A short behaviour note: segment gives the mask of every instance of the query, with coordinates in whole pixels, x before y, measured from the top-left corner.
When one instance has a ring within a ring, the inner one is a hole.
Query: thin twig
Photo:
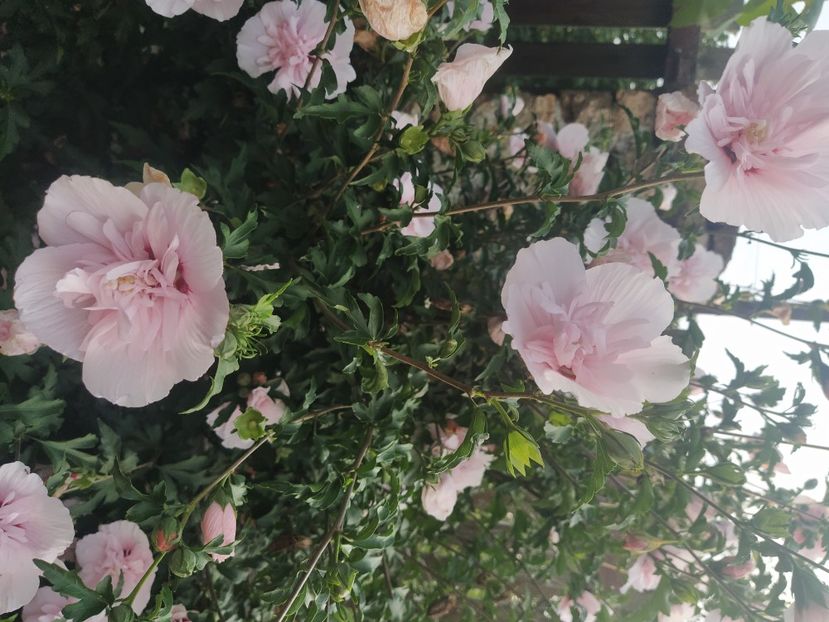
[[[306,78],[303,87],[303,91],[308,91],[309,87],[314,75],[319,69],[322,61],[322,57],[327,47],[329,41],[334,31],[338,17],[339,7],[339,0],[334,0],[334,8],[332,16],[322,40],[321,40],[314,53],[315,57],[312,66],[311,70]],[[303,102],[299,102],[298,109],[302,107]]]
[[[711,235],[719,235],[731,237],[738,237],[782,250],[786,251],[794,255],[803,254],[824,258],[829,258],[829,254],[791,247],[753,236],[750,232],[731,231],[723,229],[711,232],[707,232]]]
[[[759,437],[732,432],[709,427],[704,429],[716,434],[725,435],[750,440],[756,441],[760,444],[764,444],[766,439]],[[790,445],[796,447],[804,447],[814,449],[829,451],[829,446],[818,445],[814,444],[791,441],[781,439],[773,441],[776,443]]]
[[[666,470],[654,463],[646,459],[645,463],[676,482],[710,506],[721,515],[730,521],[738,528],[747,530],[776,547],[777,549],[797,558],[806,563],[825,572],[829,573],[829,568],[777,542],[772,538],[761,532],[756,529],[748,523],[736,517],[681,478]]]
[[[705,562],[696,553],[686,542],[686,538],[683,538],[665,519],[661,517],[657,511],[651,508],[650,512],[655,519],[665,528],[673,534],[679,545],[683,547],[704,570],[713,579],[731,596],[750,617],[760,617],[760,619],[771,620],[768,618],[762,617],[747,603]],[[619,480],[615,476],[611,475],[609,477],[614,484],[627,492],[627,487]]]
[[[346,404],[341,405],[336,405],[316,411],[313,411],[292,420],[288,423],[299,424],[319,418],[331,413],[346,410],[351,410],[353,405]]]
[[[357,481],[356,473],[363,461],[371,444],[374,429],[368,428],[357,456],[349,470],[352,478],[341,504],[336,518],[324,536],[310,560],[306,570],[280,610],[275,622],[283,622],[287,619],[288,613],[299,596],[334,537],[341,532],[345,518]]]
[[[380,141],[386,129],[386,125],[391,115],[397,108],[408,85],[411,70],[414,60],[414,55],[409,55],[403,69],[403,75],[396,91],[386,112],[382,118],[378,129],[373,138],[371,147],[360,162],[351,172],[335,197],[333,204],[336,205],[349,186],[371,160],[380,145]]]
[[[531,195],[476,204],[447,210],[443,215],[452,216],[526,204],[550,203],[563,204],[573,204],[607,200],[649,188],[669,183],[702,179],[703,173],[687,173],[674,176],[634,183],[592,195],[576,196],[540,195]],[[382,231],[392,226],[393,221],[364,230],[364,234]],[[423,218],[436,216],[431,212],[419,211],[412,214],[412,218]]]
[[[228,477],[234,473],[248,458],[260,448],[271,440],[271,435],[266,435],[250,448],[219,476],[198,493],[186,507],[179,522],[178,538],[180,538],[191,515],[200,502]],[[153,561],[134,588],[123,602],[123,604],[131,606],[140,590],[150,576],[157,568],[166,555],[166,552],[161,552]]]

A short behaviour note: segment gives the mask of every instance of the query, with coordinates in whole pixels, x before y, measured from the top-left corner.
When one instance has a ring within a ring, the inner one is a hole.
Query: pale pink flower
[[[490,48],[479,44],[466,43],[459,47],[452,62],[445,62],[440,65],[432,80],[436,85],[441,99],[449,111],[458,111],[463,110],[470,106],[481,93],[486,82],[512,53],[512,47],[500,48]]]
[[[520,95],[508,95],[504,94],[500,96],[500,111],[502,118],[507,118],[510,116],[516,117],[525,109],[525,101]]]
[[[604,169],[610,154],[593,147],[588,148],[589,134],[587,127],[579,123],[571,123],[563,126],[557,133],[551,124],[542,121],[537,125],[538,133],[536,139],[539,144],[559,153],[571,162],[573,168],[576,164],[580,155],[583,160],[570,183],[568,194],[572,196],[583,196],[595,194],[604,176]]]
[[[191,622],[186,608],[181,604],[175,604],[171,610],[171,622]]]
[[[18,312],[14,309],[0,310],[0,355],[11,356],[31,354],[35,352],[40,346],[39,340],[33,335],[26,330],[22,322],[20,321]]]
[[[695,608],[691,605],[687,603],[683,603],[672,605],[669,615],[667,615],[660,612],[658,615],[658,622],[689,622],[694,618],[695,612]]]
[[[733,580],[739,580],[744,578],[753,572],[756,566],[754,560],[750,558],[746,561],[738,564],[735,557],[729,557],[722,560],[725,565],[721,568],[721,574],[726,577]]]
[[[219,21],[225,21],[237,15],[245,0],[145,0],[146,4],[155,12],[165,17],[173,17],[182,14],[191,9],[195,12]]]
[[[234,409],[226,421],[219,425],[215,424],[221,412],[229,405],[225,402],[207,415],[207,422],[221,440],[224,447],[230,449],[247,449],[254,445],[254,440],[241,438],[235,428],[235,423],[243,414],[242,409],[238,406]],[[280,398],[271,398],[269,394],[270,390],[266,387],[256,387],[249,394],[247,400],[247,407],[258,411],[265,419],[265,426],[273,425],[279,422],[287,410],[286,404]],[[277,388],[278,392],[286,395],[290,394],[287,384],[283,380]]]
[[[19,268],[16,275],[15,301],[24,325],[46,345],[68,357],[83,362],[83,382],[92,394],[123,406],[141,406],[163,399],[180,380],[197,380],[205,374],[214,361],[214,349],[223,339],[230,310],[223,280],[223,259],[211,222],[194,196],[156,182],[143,187],[139,197],[102,179],[78,176],[63,177],[52,184],[37,218],[40,235],[49,246],[34,251]]]
[[[450,251],[446,250],[442,250],[430,259],[430,263],[433,268],[439,271],[445,271],[452,267],[454,263],[454,257]]]
[[[677,196],[678,190],[674,184],[666,184],[659,187],[662,192],[662,200],[658,208],[661,211],[669,211],[673,208],[673,203]]]
[[[496,345],[501,346],[503,345],[506,336],[503,330],[503,319],[496,317],[490,317],[487,321],[487,330],[490,338]]]
[[[32,561],[38,559],[52,564],[72,542],[74,535],[74,527],[68,510],[58,499],[50,497],[42,480],[35,474],[30,473],[28,467],[20,461],[0,465],[0,614],[11,612],[30,602],[38,590],[40,571]]]
[[[423,0],[359,0],[359,5],[369,24],[374,31],[385,39],[392,41],[400,41],[408,39],[425,27],[428,20],[427,9]]]
[[[130,521],[122,520],[100,526],[98,532],[86,536],[77,541],[75,552],[76,560],[80,570],[79,575],[86,586],[93,589],[107,576],[111,578],[113,587],[123,580],[123,586],[119,595],[125,596],[131,593],[153,562],[153,557],[148,539],[137,524]],[[140,589],[132,605],[134,612],[140,614],[148,604],[155,575],[154,570]]]
[[[810,603],[802,608],[796,603],[790,606],[784,614],[783,622],[827,622],[829,619],[829,608],[819,603]]]
[[[257,14],[246,21],[237,37],[237,60],[240,68],[254,78],[272,71],[276,72],[273,80],[267,88],[272,92],[285,91],[289,100],[298,94],[308,80],[308,88],[313,89],[319,85],[322,73],[320,65],[309,80],[315,59],[314,52],[324,37],[327,27],[325,20],[326,5],[318,0],[302,0],[298,5],[291,0],[277,0],[265,3]],[[346,29],[336,36],[333,49],[323,54],[322,58],[330,63],[337,80],[337,88],[325,94],[330,99],[345,91],[347,84],[356,78],[356,73],[351,65],[349,57],[354,41],[354,25],[348,18],[342,17]]]
[[[457,501],[458,495],[458,489],[451,484],[442,479],[435,485],[428,484],[423,487],[421,495],[421,500],[422,506],[425,512],[440,521],[445,521],[452,512]]]
[[[719,289],[716,280],[724,267],[723,258],[718,254],[705,248],[702,244],[697,244],[694,253],[690,258],[676,262],[677,269],[668,279],[668,290],[678,299],[688,302],[704,304],[710,300]]]
[[[710,612],[705,619],[705,622],[743,622],[743,618],[733,618],[729,616],[725,615],[719,610],[715,610]]]
[[[650,257],[651,253],[667,268],[669,278],[679,271],[677,255],[680,236],[677,230],[660,219],[651,203],[632,196],[624,202],[627,218],[625,228],[616,241],[616,246],[603,255],[595,259],[593,264],[619,262],[634,266],[649,275],[653,275],[653,265]],[[604,220],[596,218],[590,222],[584,234],[584,246],[592,253],[597,254],[606,243],[607,233]]]
[[[495,18],[494,8],[491,0],[480,0],[478,6],[478,17],[463,26],[465,31],[476,31],[484,33],[488,32],[491,28],[494,22]],[[455,3],[451,0],[447,4],[447,13],[450,18],[454,15]]]
[[[572,608],[575,606],[583,613],[582,622],[595,622],[597,615],[602,610],[602,605],[594,595],[588,591],[584,591],[574,602],[569,596],[562,598],[557,609],[557,614],[562,622],[573,622]]]
[[[393,186],[400,191],[400,205],[412,207],[414,212],[437,213],[441,210],[443,188],[437,184],[429,183],[428,188],[430,195],[426,207],[421,204],[416,204],[415,189],[411,172],[406,172],[393,182]],[[404,236],[418,237],[428,237],[435,229],[434,217],[427,216],[412,218],[408,225],[399,229]]]
[[[829,520],[829,508],[819,503],[807,495],[800,495],[792,502],[800,511],[796,516],[795,528],[792,533],[792,538],[796,544],[801,545],[797,552],[816,562],[821,562],[827,555],[826,547],[818,530],[821,521]]]
[[[620,592],[624,594],[632,588],[636,591],[641,592],[651,591],[656,589],[660,583],[661,577],[657,572],[656,564],[653,558],[647,554],[643,554],[638,557],[628,571],[628,575],[627,582],[620,588]]]
[[[50,587],[43,587],[38,589],[33,599],[23,607],[21,618],[22,622],[51,622],[64,619],[61,612],[64,607],[78,601],[75,598],[63,596],[57,593]],[[98,615],[88,619],[88,621],[100,622],[105,620],[105,614],[102,618]]]
[[[458,497],[458,493],[467,488],[480,486],[485,472],[495,457],[478,445],[473,450],[470,456],[448,471],[441,474],[437,485],[428,484],[423,487],[421,498],[423,507],[426,512],[441,521],[446,520],[453,510]],[[433,454],[438,457],[447,455],[457,450],[465,439],[468,429],[458,425],[450,420],[444,428],[430,427],[429,430],[436,442],[432,450]]]
[[[395,126],[399,131],[409,126],[417,126],[419,123],[419,115],[415,113],[408,113],[401,111],[392,111],[391,116],[395,123]]]
[[[525,150],[526,142],[528,136],[525,132],[511,133],[508,138],[506,147],[507,157],[512,159],[510,163],[513,168],[519,169],[525,165],[527,158],[526,153],[521,153]],[[536,167],[531,166],[526,170],[532,174],[538,171]]]
[[[661,282],[628,265],[615,263],[596,266],[585,271],[577,246],[561,238],[535,243],[519,251],[514,265],[508,273],[502,291],[502,302],[508,316],[502,330],[512,336],[512,345],[520,354],[539,388],[545,395],[559,390],[573,394],[581,405],[618,416],[639,412],[645,401],[659,403],[672,400],[687,386],[689,379],[688,360],[663,332],[672,322],[674,311],[673,301]]]
[[[647,427],[645,423],[633,417],[622,416],[618,417],[607,415],[599,415],[598,418],[610,427],[618,431],[627,433],[634,437],[643,448],[648,443],[656,438]]]
[[[683,128],[689,124],[699,113],[699,105],[677,90],[676,92],[660,94],[657,102],[655,124],[655,135],[662,140],[674,142],[680,141],[685,135]]]
[[[791,33],[784,27],[760,17],[744,30],[736,50],[729,60],[715,92],[706,82],[700,85],[701,114],[687,126],[686,150],[708,159],[705,169],[706,186],[701,199],[700,212],[706,219],[765,232],[778,243],[802,236],[804,228],[822,228],[829,225],[829,56],[829,39],[824,32],[811,32],[796,48],[792,48]]]
[[[548,533],[548,537],[547,539],[549,544],[554,548],[560,541],[560,534],[553,526]]]
[[[678,231],[660,219],[651,203],[632,196],[625,201],[627,220],[624,231],[617,239],[615,247],[594,260],[594,264],[620,262],[635,266],[647,274],[653,274],[651,254],[659,260],[667,270],[668,289],[676,298],[689,302],[705,303],[717,292],[716,278],[725,266],[722,257],[698,244],[693,255],[682,261],[678,259],[680,236]],[[605,221],[593,218],[584,233],[584,245],[592,253],[598,253],[606,242]]]
[[[222,546],[227,546],[233,543],[236,539],[237,520],[235,511],[232,505],[221,506],[218,502],[214,501],[210,505],[205,512],[201,522],[201,533],[203,543],[207,544],[219,536],[223,536]],[[221,554],[215,553],[211,555],[215,561],[220,563],[233,556],[236,552],[232,552],[228,554]]]

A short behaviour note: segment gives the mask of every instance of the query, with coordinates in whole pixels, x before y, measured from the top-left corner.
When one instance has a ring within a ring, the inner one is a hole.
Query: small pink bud
[[[454,263],[454,256],[447,250],[443,250],[430,259],[430,262],[433,268],[439,271],[443,271],[449,269]]]
[[[736,557],[728,557],[723,560],[725,564],[721,570],[721,574],[726,577],[735,580],[741,579],[749,575],[755,568],[755,562],[751,559],[742,563],[736,563]]]
[[[504,342],[505,334],[502,329],[503,319],[498,317],[490,317],[487,321],[487,327],[490,338],[497,346],[502,346]]]
[[[164,521],[152,534],[152,544],[157,551],[166,553],[173,550],[179,538],[178,533],[178,525],[174,520],[170,519]]]
[[[653,549],[649,542],[646,538],[632,534],[627,534],[623,543],[623,548],[632,552],[641,554],[649,552]]]
[[[205,544],[213,540],[221,535],[223,538],[222,545],[225,546],[232,544],[236,538],[236,514],[234,509],[229,503],[223,507],[214,501],[210,505],[205,512],[201,522],[202,540]],[[214,560],[221,563],[234,554],[234,552],[226,555],[216,554],[211,554]]]
[[[171,622],[191,622],[187,610],[183,605],[179,604],[175,604],[171,610]]]

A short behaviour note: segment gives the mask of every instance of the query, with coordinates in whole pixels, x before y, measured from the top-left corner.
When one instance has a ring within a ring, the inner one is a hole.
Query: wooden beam
[[[682,90],[692,85],[696,82],[697,63],[700,41],[700,28],[696,26],[672,29],[669,33],[665,62],[663,90],[667,91]]]
[[[581,77],[590,77],[640,79],[655,79],[663,76],[667,49],[665,45],[625,44],[561,43],[525,43],[515,43],[513,53],[498,74],[517,76]]]
[[[672,14],[672,0],[511,0],[506,10],[513,24],[535,26],[547,25],[630,27],[667,27],[670,22]]]

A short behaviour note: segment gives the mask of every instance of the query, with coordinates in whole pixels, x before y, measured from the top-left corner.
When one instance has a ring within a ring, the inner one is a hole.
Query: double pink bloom
[[[725,266],[721,256],[706,249],[698,243],[692,256],[682,260],[678,259],[681,236],[677,230],[660,219],[651,203],[632,196],[625,201],[627,220],[625,228],[616,241],[616,246],[597,258],[594,264],[617,262],[630,264],[648,274],[653,274],[653,265],[650,257],[651,253],[666,268],[668,289],[676,298],[687,302],[704,303],[711,299],[717,291],[716,279]],[[593,219],[584,233],[584,245],[591,253],[598,254],[606,243],[606,232],[604,220]]]
[[[673,400],[687,385],[689,380],[688,360],[663,332],[672,322],[674,311],[673,301],[661,282],[632,266],[620,263],[603,264],[586,270],[577,247],[563,238],[534,243],[518,252],[515,264],[508,273],[502,291],[502,303],[508,316],[502,330],[512,336],[512,346],[518,351],[539,388],[546,394],[556,391],[571,393],[581,405],[619,417],[640,412],[645,401],[657,403]]]
[[[743,32],[736,51],[729,61],[715,92],[706,82],[700,85],[701,113],[687,127],[686,149],[709,160],[705,169],[706,187],[701,200],[700,213],[708,219],[764,232],[777,242],[801,237],[804,228],[822,228],[829,225],[829,51],[829,32],[811,32],[794,48],[787,28],[760,18]]]
[[[274,70],[275,76],[267,88],[274,93],[285,91],[289,99],[297,95],[306,83],[310,89],[318,87],[322,74],[322,67],[319,63],[311,76],[316,59],[315,52],[325,35],[327,24],[325,20],[326,5],[318,0],[302,0],[298,5],[291,0],[277,0],[264,4],[258,13],[246,21],[237,37],[237,60],[240,68],[254,78]],[[333,91],[327,92],[327,97],[332,98],[345,91],[347,84],[356,78],[356,73],[351,65],[349,57],[353,45],[355,29],[351,21],[344,17],[345,30],[335,37],[333,49],[323,54],[321,58],[329,63],[336,77],[337,85]]]
[[[137,193],[97,178],[74,176],[62,177],[52,184],[37,218],[40,236],[48,246],[38,249],[23,262],[16,273],[15,302],[25,327],[46,345],[68,357],[83,362],[83,382],[92,394],[123,406],[142,406],[161,399],[181,380],[197,380],[205,374],[214,360],[214,349],[223,339],[230,310],[222,276],[223,260],[211,222],[195,196],[160,183],[145,184]]]

